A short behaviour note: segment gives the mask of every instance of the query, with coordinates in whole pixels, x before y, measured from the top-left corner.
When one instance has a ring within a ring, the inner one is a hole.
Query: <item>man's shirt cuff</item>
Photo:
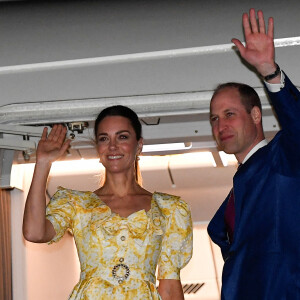
[[[285,76],[283,72],[281,70],[281,83],[275,84],[269,83],[265,81],[265,84],[268,90],[273,93],[279,92],[284,86],[285,84]]]

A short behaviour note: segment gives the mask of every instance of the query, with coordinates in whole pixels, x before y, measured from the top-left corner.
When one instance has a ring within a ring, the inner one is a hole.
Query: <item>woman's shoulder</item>
[[[65,199],[65,201],[68,201],[73,203],[74,204],[88,206],[92,205],[92,203],[97,202],[98,198],[93,192],[89,191],[83,191],[67,188],[60,186],[57,189],[56,193],[52,196],[52,199]]]
[[[56,193],[54,194],[62,194],[70,196],[83,196],[88,195],[93,193],[89,191],[83,191],[67,188],[62,186],[58,186],[57,189]]]
[[[174,195],[160,192],[154,192],[153,194],[153,198],[157,204],[164,214],[170,214],[172,211],[177,210],[181,211],[184,215],[188,214],[190,211],[190,209],[187,203],[179,196]]]
[[[158,201],[168,203],[172,203],[181,200],[181,197],[179,196],[174,195],[161,192],[155,191],[153,194],[153,198]]]

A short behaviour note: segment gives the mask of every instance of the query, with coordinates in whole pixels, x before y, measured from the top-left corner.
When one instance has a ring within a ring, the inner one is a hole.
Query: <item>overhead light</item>
[[[200,152],[186,153],[182,154],[161,156],[149,156],[145,155],[140,157],[140,166],[142,171],[146,170],[163,168],[167,168],[170,162],[173,168],[214,167],[216,166],[212,153],[208,151],[202,151]],[[82,174],[93,172],[98,174],[104,171],[103,164],[99,163],[99,159],[82,159],[78,160],[57,161],[52,164],[51,175],[58,174],[56,175],[68,174],[68,175],[81,173]],[[23,173],[23,169],[30,170],[32,173],[34,168],[34,163],[28,163],[26,164],[13,164],[12,169],[12,177],[16,179],[18,178],[22,181],[23,179],[17,175]],[[229,155],[223,152],[219,152],[222,162],[224,166],[232,165],[236,165],[237,161],[234,155]],[[184,145],[184,143],[173,143],[176,145],[180,144]],[[14,185],[16,186],[22,185],[18,183]],[[171,144],[163,144],[165,146]]]
[[[143,148],[142,152],[144,153],[149,152],[154,152],[169,151],[182,150],[186,150],[191,149],[192,145],[191,143],[185,144],[187,143],[169,143],[167,144],[158,144],[148,145],[144,145]]]
[[[184,168],[205,167],[215,167],[216,165],[212,153],[208,151],[202,151],[200,152],[186,153],[172,156],[171,160],[171,164],[172,168]]]
[[[79,173],[77,174],[84,173],[93,172],[97,173],[98,172],[102,172],[104,169],[103,165],[99,162],[99,159],[79,159],[81,160],[59,161],[55,161],[52,165],[51,172],[57,174],[62,174],[66,173],[70,174]]]

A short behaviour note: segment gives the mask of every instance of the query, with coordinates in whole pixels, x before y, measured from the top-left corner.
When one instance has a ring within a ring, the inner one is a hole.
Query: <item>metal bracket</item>
[[[28,126],[12,125],[6,125],[0,124],[0,149],[4,149],[15,150],[23,151],[24,159],[27,160],[29,159],[31,154],[35,151],[37,142],[37,138],[40,138],[42,134],[43,128],[39,127]]]
[[[73,132],[77,131],[79,133],[83,133],[83,130],[89,126],[88,122],[69,122],[71,123],[67,123],[68,129]]]

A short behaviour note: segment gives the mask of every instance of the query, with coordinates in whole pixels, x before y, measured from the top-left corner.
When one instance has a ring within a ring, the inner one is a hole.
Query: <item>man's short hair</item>
[[[260,99],[256,91],[250,86],[242,83],[232,82],[222,84],[218,85],[214,92],[211,100],[224,89],[228,88],[232,88],[237,89],[240,95],[241,101],[247,112],[247,113],[251,113],[252,107],[257,106],[260,110],[262,113],[262,107]]]

